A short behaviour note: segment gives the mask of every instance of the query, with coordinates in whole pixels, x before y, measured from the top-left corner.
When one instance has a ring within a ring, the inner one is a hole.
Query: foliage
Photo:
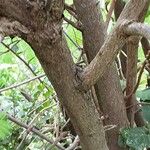
[[[7,119],[6,115],[4,113],[0,113],[0,140],[2,140],[7,139],[5,138],[11,134],[11,128],[10,124]]]
[[[121,130],[119,138],[119,142],[118,142],[121,147],[128,147],[132,150],[144,150],[144,148],[149,148],[150,146],[150,126],[148,125],[144,127],[127,128],[121,129]]]
[[[141,102],[145,102],[145,104],[143,104],[142,109],[141,107],[143,114],[143,115],[146,121],[150,122],[150,88],[149,87],[147,88],[142,90],[138,90],[136,93],[137,97],[141,99],[140,100]]]
[[[52,132],[45,134],[49,137],[53,137],[53,132],[55,132],[54,124],[59,126],[65,123],[61,113],[59,111],[59,104],[56,102],[57,100],[56,94],[51,84],[46,77],[43,77],[38,80],[34,80],[26,84],[1,92],[0,99],[0,111],[6,112],[8,115],[12,115],[16,118],[20,118],[26,125],[34,120],[34,125],[42,129],[43,132],[48,129],[51,124],[52,126]],[[0,46],[0,60],[1,64],[0,71],[0,88],[2,89],[6,87],[12,86],[16,84],[34,77],[35,75],[37,76],[43,73],[41,66],[38,61],[30,46],[23,40],[17,37],[14,38],[6,37],[4,41],[3,41],[6,46],[2,44]],[[12,150],[16,149],[20,142],[22,138],[21,134],[22,134],[24,130],[12,123],[8,122],[3,114],[0,118],[0,139],[4,139],[0,143],[0,149],[3,150],[7,149]],[[29,148],[38,149],[35,147],[39,147],[38,150],[43,145],[43,141],[47,145],[48,143],[39,139],[35,136],[31,134],[30,136],[29,134],[27,140],[29,144],[27,144]],[[10,49],[8,52],[8,47]],[[7,138],[6,141],[4,138]],[[57,112],[59,112],[57,116]],[[20,42],[14,42],[19,41]]]
[[[149,102],[150,100],[150,88],[145,88],[147,89],[137,91],[136,93],[137,97],[138,97],[142,100],[140,101],[145,101]]]
[[[147,126],[142,127],[126,128],[121,129],[118,142],[121,147],[126,147],[126,146],[130,147],[131,150],[143,150],[145,148],[149,148],[150,146],[150,124],[145,125]],[[142,102],[147,102],[146,104],[142,106],[143,117],[144,117],[146,121],[150,122],[150,105],[147,103],[150,103],[150,88],[145,88],[147,89],[138,90],[136,93],[137,97],[141,99],[139,100]]]

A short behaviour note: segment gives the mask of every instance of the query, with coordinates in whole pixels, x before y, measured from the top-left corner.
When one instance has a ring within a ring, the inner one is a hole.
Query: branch
[[[144,52],[145,57],[148,52],[149,49],[150,51],[150,46],[149,41],[145,38],[143,37],[141,40],[142,47]]]
[[[123,46],[127,40],[127,39],[130,34],[124,34],[127,32],[123,32],[124,27],[125,28],[127,29],[128,27],[131,28],[130,26],[132,23],[131,21],[127,21],[126,19],[133,20],[137,20],[140,16],[141,13],[148,1],[149,0],[138,0],[135,4],[135,0],[130,0],[127,5],[126,5],[119,18],[116,25],[113,30],[107,37],[103,45],[95,57],[88,66],[84,69],[82,73],[78,73],[78,78],[80,79],[76,86],[79,90],[83,90],[87,91],[90,87],[96,83],[98,79],[102,77],[105,72],[115,59],[119,51]]]
[[[140,70],[137,82],[135,86],[131,92],[130,94],[125,97],[125,100],[128,100],[136,91],[137,90],[141,80],[142,74],[147,63],[150,59],[150,51],[149,51],[144,62],[143,63],[141,70]]]
[[[20,40],[16,41],[17,42],[13,45],[12,48],[9,47],[10,46],[2,42],[3,45],[10,51],[19,59],[23,62],[25,66],[29,69],[34,76],[38,76],[37,75],[34,71],[30,66],[29,63],[26,62],[23,58],[18,55],[20,54],[18,54],[14,51],[12,50],[14,49],[12,49],[14,45],[15,46],[21,41]],[[38,78],[39,82],[45,86],[45,87],[47,90],[48,91],[49,91],[49,87],[45,84],[44,84],[44,80],[43,82],[40,78]]]
[[[76,11],[74,7],[72,6],[74,5],[69,5],[65,3],[65,9],[68,11],[69,10],[73,12],[74,13],[76,13]]]
[[[70,20],[64,16],[64,20],[69,24],[71,25],[75,28],[80,31],[82,31],[82,27],[78,24],[80,23],[76,23]]]
[[[31,131],[37,135],[41,138],[52,144],[54,143],[54,141],[50,139],[43,134],[38,130],[33,127],[32,129],[31,127]],[[24,128],[29,129],[28,125],[25,124],[19,121],[15,118],[11,116],[7,115],[7,118],[11,121],[15,123]],[[66,149],[59,144],[56,144],[56,147],[61,150],[65,150]]]
[[[76,10],[72,7],[66,4],[65,3],[65,8],[70,14],[71,15],[77,20],[78,20],[78,18],[76,14]]]
[[[17,84],[12,85],[8,87],[1,89],[0,88],[0,93],[14,88],[21,86],[35,80],[41,78],[45,76],[45,74],[40,74],[42,75],[39,75],[27,80]]]
[[[116,0],[114,12],[116,21],[118,19],[125,5],[125,2],[122,0]]]
[[[128,41],[127,44],[127,64],[126,81],[126,95],[130,94],[130,93],[133,89],[136,83],[137,71],[137,60],[138,56],[137,58],[138,51],[137,51],[138,49],[139,37],[135,36],[131,36]],[[134,123],[134,113],[135,115],[134,111],[134,107],[131,107],[131,108],[127,110],[127,116],[131,127],[133,127]],[[136,104],[136,102],[133,96],[136,96],[134,95],[129,98],[129,99],[126,103],[126,107],[127,107],[134,104],[135,102]]]
[[[112,0],[110,8],[106,17],[106,21],[105,26],[106,30],[108,28],[111,17],[115,6],[116,0]]]
[[[28,125],[28,129],[25,130],[20,134],[23,135],[23,139],[22,140],[16,149],[17,150],[22,150],[22,148],[26,139],[28,135],[31,131],[32,127],[33,129],[33,125],[35,121],[36,119],[37,121],[37,119],[40,115],[42,113],[46,110],[49,109],[55,105],[51,105],[53,106],[46,107],[41,110],[31,121]],[[54,145],[55,147],[56,143],[55,145],[53,144],[51,144]]]
[[[98,79],[102,77],[105,72],[115,59],[119,51],[123,46],[126,43],[128,36],[124,35],[124,32],[122,35],[122,31],[124,27],[124,23],[118,23],[114,29],[107,37],[103,45],[96,56],[95,57],[91,62],[83,71],[84,72],[78,73],[78,78],[79,78],[81,82],[77,83],[77,85],[76,85],[79,90],[83,90],[87,91],[90,87],[96,83]],[[128,24],[130,22],[124,22]]]
[[[124,32],[128,35],[139,36],[146,37],[144,38],[150,39],[150,26],[146,24],[142,23],[132,22],[134,23],[129,24],[125,29],[124,27]]]
[[[78,136],[76,136],[74,142],[65,150],[73,150],[78,146],[80,141]]]

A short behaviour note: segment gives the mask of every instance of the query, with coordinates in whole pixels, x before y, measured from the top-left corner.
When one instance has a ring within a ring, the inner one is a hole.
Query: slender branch
[[[7,50],[3,52],[0,52],[0,56],[9,52],[9,50]]]
[[[138,56],[137,58],[138,50],[137,52],[138,48],[138,45],[140,38],[136,36],[137,37],[134,36],[130,37],[127,43],[127,63],[126,80],[126,95],[130,94],[132,90],[133,90],[136,83],[137,73],[137,62]],[[130,126],[133,127],[134,123],[134,118],[135,114],[134,111],[134,107],[129,108],[131,109],[127,109],[127,116],[130,123]],[[126,106],[127,107],[134,104],[135,103],[136,103],[135,99],[135,95],[134,95],[130,97],[128,101],[127,99]]]
[[[110,20],[115,6],[116,0],[112,0],[110,8],[106,17],[105,28],[107,29],[109,25]]]
[[[52,144],[54,143],[54,141],[50,139],[43,134],[38,130],[33,127],[32,129],[31,127],[31,131],[37,135],[41,138]],[[29,128],[28,125],[27,125],[23,123],[17,119],[11,116],[7,115],[7,118],[11,121],[15,123],[24,128],[28,129]],[[56,146],[56,147],[61,150],[65,150],[65,148],[59,144],[58,143],[54,145]]]
[[[17,84],[12,85],[8,87],[1,89],[0,88],[0,93],[14,88],[21,86],[35,80],[41,78],[45,76],[45,74],[40,74],[42,75],[39,75],[27,80]]]
[[[42,114],[40,113],[44,113],[42,112],[48,109],[49,109],[55,105],[53,105],[48,107],[47,107],[41,110],[31,121],[28,125],[28,128],[21,133],[22,136],[23,134],[23,139],[22,140],[18,146],[16,150],[21,150],[22,146],[23,146],[26,139],[28,135],[31,131],[32,127],[33,129],[33,125],[34,123],[36,119],[37,121],[37,118]]]
[[[121,60],[118,54],[116,61],[117,64],[120,77],[121,80],[125,80],[125,78],[123,73],[121,64]]]
[[[137,82],[135,86],[131,92],[130,94],[125,97],[125,100],[128,100],[136,91],[140,83],[140,82],[142,75],[142,74],[147,63],[148,60],[149,62],[150,56],[150,50],[147,55],[146,59],[143,63],[141,70],[140,70]]]
[[[134,23],[129,24],[125,29],[124,27],[124,32],[129,35],[140,36],[142,36],[148,39],[150,39],[150,26],[146,24],[142,23],[132,22]]]
[[[64,20],[75,28],[80,31],[82,31],[82,28],[78,25],[80,24],[77,24],[70,20],[64,16]]]
[[[144,105],[142,106],[146,105],[150,105],[150,103],[146,102],[140,102],[137,104]]]
[[[117,125],[108,125],[104,126],[104,128],[105,132],[113,129],[117,127]]]
[[[76,13],[76,11],[71,4],[71,6],[69,6],[69,5],[65,3],[65,9],[68,10],[72,11],[72,12]]]
[[[150,51],[150,44],[148,40],[149,39],[147,39],[143,37],[141,40],[142,47],[144,52],[145,57],[148,52],[149,49]]]
[[[105,72],[115,59],[120,49],[123,47],[127,40],[130,34],[131,35],[140,35],[144,36],[145,35],[150,38],[150,34],[148,34],[146,33],[148,32],[150,33],[150,27],[146,25],[138,23],[134,23],[131,21],[130,20],[137,20],[140,16],[142,11],[146,4],[147,4],[148,0],[145,0],[143,3],[143,0],[138,0],[136,4],[135,1],[136,0],[130,0],[127,5],[126,5],[119,18],[116,25],[113,30],[107,37],[103,45],[95,57],[88,66],[84,69],[82,73],[78,73],[78,76],[79,80],[76,85],[79,90],[86,91],[93,85],[97,82],[98,79],[102,77]],[[129,20],[125,20],[128,19],[130,19]],[[135,26],[137,25],[138,27]],[[145,34],[142,33],[144,32]],[[144,29],[143,27],[144,25]]]
[[[10,51],[18,58],[22,61],[27,68],[31,71],[34,76],[38,76],[36,74],[27,62],[15,52],[12,50],[13,49],[9,47],[9,46],[2,42],[3,45]],[[39,82],[43,84],[46,88],[49,92],[49,89],[40,78],[38,78]],[[19,39],[17,42],[16,40],[16,42],[13,46],[17,45],[20,41]]]
[[[76,136],[74,142],[65,150],[73,150],[78,146],[80,141],[78,136]]]
[[[77,20],[78,20],[78,18],[76,14],[76,10],[72,7],[74,6],[70,6],[66,4],[65,3],[65,8],[70,14],[71,15]]]
[[[70,36],[64,31],[63,30],[64,35],[72,42],[74,46],[78,48],[78,50],[82,50],[82,49]]]

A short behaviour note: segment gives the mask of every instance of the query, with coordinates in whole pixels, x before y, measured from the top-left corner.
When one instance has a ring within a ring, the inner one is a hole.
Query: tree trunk
[[[98,99],[100,109],[103,113],[104,116],[108,116],[108,118],[104,119],[104,125],[116,125],[117,127],[107,132],[106,133],[108,146],[110,150],[119,150],[123,149],[119,147],[117,142],[118,140],[118,136],[120,128],[123,127],[128,126],[128,121],[126,116],[126,112],[124,103],[123,94],[122,94],[118,76],[116,67],[114,63],[113,64],[100,80],[99,80],[95,86],[96,92]],[[74,0],[77,11],[79,18],[83,25],[83,39],[84,49],[87,55],[89,61],[91,61],[95,56],[99,50],[103,43],[106,35],[102,20],[101,18],[101,24],[99,21],[99,12],[96,6],[96,0],[90,1],[92,0]],[[84,9],[81,7],[85,5]]]
[[[78,135],[79,135],[82,147],[83,150],[108,150],[105,138],[105,135],[102,123],[94,105],[94,104],[88,96],[88,92],[86,93],[78,91],[75,87],[77,81],[75,76],[76,72],[76,69],[65,41],[62,35],[62,18],[61,18],[63,10],[63,2],[58,0],[57,4],[59,7],[59,11],[57,8],[57,12],[52,12],[52,19],[46,27],[43,24],[41,30],[36,30],[27,37],[28,41],[33,48],[37,57],[39,60],[44,70],[55,89],[59,99],[62,104],[67,112],[75,128]],[[40,20],[37,21],[40,22]]]
[[[99,22],[99,13],[96,0],[74,0],[78,16],[83,26],[83,40],[84,48],[88,57],[89,62],[93,62],[86,67],[81,74],[79,74],[74,64],[65,40],[62,34],[62,25],[64,5],[64,0],[57,0],[49,1],[51,5],[44,7],[40,5],[40,1],[31,1],[31,5],[26,0],[0,0],[0,25],[1,29],[0,34],[5,35],[20,35],[31,45],[45,72],[55,89],[61,104],[64,106],[76,131],[80,138],[81,144],[83,150],[108,150],[107,142],[110,150],[119,150],[123,149],[118,146],[117,141],[119,130],[122,127],[128,126],[128,122],[124,104],[123,97],[115,64],[113,62],[119,50],[125,43],[128,37],[121,29],[125,26],[120,23],[125,20],[138,20],[141,16],[144,9],[144,5],[150,2],[147,0],[130,0],[126,6],[113,31],[111,33],[109,38],[108,36],[100,52],[99,50],[105,40],[106,33],[103,26],[104,22]],[[96,92],[98,99],[99,105],[104,117],[107,116],[109,117],[104,119],[103,124],[94,103],[91,99],[90,92],[83,92],[94,84],[98,80],[97,84],[95,86]],[[106,139],[103,125],[117,125],[116,127],[106,132]],[[77,89],[78,85],[83,84],[84,91]],[[83,80],[79,80],[80,75]],[[99,52],[97,56],[96,58],[95,55]],[[95,57],[94,61],[91,60]],[[4,19],[7,22],[3,22]]]

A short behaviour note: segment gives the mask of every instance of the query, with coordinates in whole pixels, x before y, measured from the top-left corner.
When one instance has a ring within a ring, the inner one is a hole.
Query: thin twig
[[[76,23],[72,21],[64,16],[63,18],[67,23],[71,25],[75,28],[80,31],[82,31],[82,28]]]
[[[148,53],[144,62],[143,63],[143,64],[140,70],[137,82],[135,86],[129,95],[125,96],[125,100],[128,100],[131,96],[132,98],[132,96],[136,91],[140,83],[142,75],[143,72],[148,60],[150,59],[150,51],[148,51]]]
[[[65,150],[73,150],[78,146],[80,141],[79,136],[76,136],[74,142]]]
[[[67,4],[65,4],[65,8],[74,18],[78,20],[78,18],[76,14],[76,10],[74,9],[72,5],[70,6]]]
[[[74,41],[64,30],[63,32],[65,35],[74,45],[76,47],[80,50],[82,50],[82,48],[74,42]]]
[[[125,80],[125,78],[122,70],[121,61],[119,55],[117,56],[117,60],[116,60],[118,65],[118,69],[120,76],[121,79],[124,80]]]
[[[70,121],[70,117],[61,128],[60,130],[62,133],[63,130],[67,125]]]
[[[135,106],[140,105],[144,106],[145,105],[150,105],[150,103],[146,102],[138,102],[138,103],[130,105],[131,106],[126,107],[126,109],[129,109]]]
[[[35,80],[41,78],[45,76],[45,74],[40,74],[42,75],[39,75],[27,80],[17,84],[12,85],[8,87],[1,89],[0,88],[0,93],[14,88],[21,86]]]
[[[9,50],[7,50],[3,52],[0,52],[0,56],[9,52]]]
[[[39,116],[42,112],[52,107],[53,106],[48,106],[50,107],[47,107],[41,110],[32,120],[28,125],[28,129],[24,130],[21,134],[21,137],[23,134],[23,139],[22,140],[18,146],[16,150],[21,150],[22,146],[23,144],[24,146],[24,143],[28,135],[31,131],[31,130],[33,127],[33,125],[35,121]]]
[[[107,125],[105,126],[104,127],[104,131],[108,131],[113,129],[117,127],[117,125]]]
[[[105,25],[106,29],[107,29],[112,15],[115,5],[116,0],[112,0],[110,8],[106,17],[106,20]]]
[[[13,48],[11,48],[3,42],[1,43],[10,51],[19,59],[24,63],[27,68],[31,71],[34,76],[38,76],[37,75],[26,61],[16,53],[11,49]],[[41,83],[45,86],[48,91],[49,91],[49,89],[40,78],[38,79],[40,83]],[[16,45],[21,41],[19,39],[18,41],[14,41],[16,42],[12,47]]]
[[[31,127],[31,131],[37,135],[41,138],[45,140],[51,144],[55,143],[54,142],[54,141],[50,139],[43,134],[38,130],[33,127],[32,129]],[[17,119],[9,115],[7,115],[7,118],[11,121],[15,123],[24,128],[28,129],[29,128],[28,125],[27,125],[23,123]],[[62,146],[60,146],[62,145],[58,143],[54,145],[56,146],[56,147],[61,150],[65,150],[66,149]]]

